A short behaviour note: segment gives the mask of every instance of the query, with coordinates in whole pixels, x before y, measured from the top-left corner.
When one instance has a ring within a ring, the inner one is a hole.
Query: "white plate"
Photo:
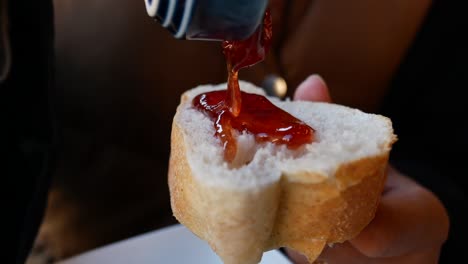
[[[155,231],[132,238],[106,246],[93,250],[58,263],[59,264],[101,264],[105,263],[120,264],[151,264],[166,263],[183,264],[187,263],[218,264],[222,264],[221,260],[211,249],[208,244],[194,235],[187,229],[181,225],[176,225]],[[261,264],[291,264],[291,262],[278,251],[275,250],[264,253]]]

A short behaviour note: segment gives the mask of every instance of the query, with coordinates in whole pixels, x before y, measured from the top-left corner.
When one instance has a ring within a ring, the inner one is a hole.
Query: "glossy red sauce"
[[[201,94],[194,98],[193,103],[194,107],[205,113],[214,120],[216,134],[223,143],[225,160],[229,162],[235,158],[237,150],[237,144],[233,133],[233,129],[240,132],[245,131],[254,135],[257,142],[271,142],[277,144],[286,144],[288,148],[295,149],[314,140],[314,130],[306,124],[276,106],[263,96],[240,91],[238,80],[238,71],[242,68],[254,65],[264,59],[271,45],[272,33],[272,24],[270,12],[266,11],[264,18],[263,25],[248,39],[240,41],[224,41],[222,45],[224,54],[226,58],[229,77],[227,91],[217,91]]]

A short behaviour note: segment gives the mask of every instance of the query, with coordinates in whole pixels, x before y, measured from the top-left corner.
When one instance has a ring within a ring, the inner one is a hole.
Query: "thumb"
[[[295,92],[294,97],[295,100],[310,101],[331,102],[331,99],[327,85],[323,79],[318,75],[315,74],[310,76],[298,86]]]
[[[365,255],[372,257],[385,257],[398,256],[442,245],[447,238],[449,226],[449,220],[447,214],[443,205],[434,194],[407,177],[399,173],[397,170],[390,167],[388,174],[387,189],[383,194],[380,205],[373,220],[361,233],[358,237],[354,238],[351,242],[355,248]]]

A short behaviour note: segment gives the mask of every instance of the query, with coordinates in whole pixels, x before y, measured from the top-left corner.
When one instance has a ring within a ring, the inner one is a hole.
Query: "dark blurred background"
[[[29,263],[37,263],[52,258],[59,259],[174,223],[170,209],[167,178],[171,124],[181,93],[200,84],[226,82],[226,67],[219,43],[175,40],[171,35],[147,16],[143,1],[115,0],[55,0],[55,34],[56,86],[53,94],[60,135],[58,158],[46,214]],[[459,70],[466,57],[465,44],[460,41],[466,29],[460,1],[434,1],[432,9],[420,5],[425,1],[410,1],[396,9],[394,4],[366,0],[346,1],[272,0],[271,5],[274,23],[274,46],[266,61],[240,73],[240,78],[261,85],[269,74],[281,75],[288,83],[290,97],[297,85],[310,74],[319,72],[329,84],[333,101],[371,112],[382,112],[395,120],[395,127],[400,139],[395,151],[404,163],[408,157],[422,157],[416,162],[427,168],[423,170],[413,168],[419,181],[435,189],[444,186],[439,180],[424,181],[424,175],[440,171],[431,167],[447,166],[444,144],[435,144],[438,155],[430,157],[426,143],[437,137],[440,126],[430,127],[433,121],[452,127],[443,117],[457,112],[461,121],[466,119],[466,109],[463,97],[444,95],[441,100],[452,100],[459,108],[443,108],[442,112],[431,106],[441,87],[456,90],[466,87],[466,74]],[[466,196],[460,190],[463,180],[449,183],[436,194],[450,192],[456,194],[455,209]],[[452,165],[450,174],[461,174],[462,168]],[[466,121],[460,123],[458,133],[466,133]],[[460,152],[454,152],[458,163],[466,156]],[[412,142],[417,142],[418,152],[411,152]],[[450,80],[449,85],[444,86],[444,80]],[[441,163],[427,163],[434,159]],[[417,121],[424,115],[426,121]],[[466,147],[466,139],[460,146]]]
[[[226,82],[225,62],[218,42],[192,42],[176,40],[147,15],[143,1],[113,0],[56,0],[55,4],[56,46],[56,77],[55,98],[60,138],[58,162],[49,196],[47,212],[36,243],[36,249],[30,262],[37,260],[39,255],[49,255],[56,259],[71,256],[96,247],[171,224],[176,222],[170,210],[167,177],[171,124],[180,95],[185,91],[200,84]],[[265,66],[259,66],[241,73],[241,77],[260,84],[266,73]]]

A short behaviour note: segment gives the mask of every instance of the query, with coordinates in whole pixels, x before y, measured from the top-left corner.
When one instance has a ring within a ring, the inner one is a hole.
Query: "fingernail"
[[[324,85],[326,85],[326,83],[322,77],[320,76],[322,75],[317,74],[313,74],[309,76],[306,81],[311,80],[319,82],[323,84]]]

